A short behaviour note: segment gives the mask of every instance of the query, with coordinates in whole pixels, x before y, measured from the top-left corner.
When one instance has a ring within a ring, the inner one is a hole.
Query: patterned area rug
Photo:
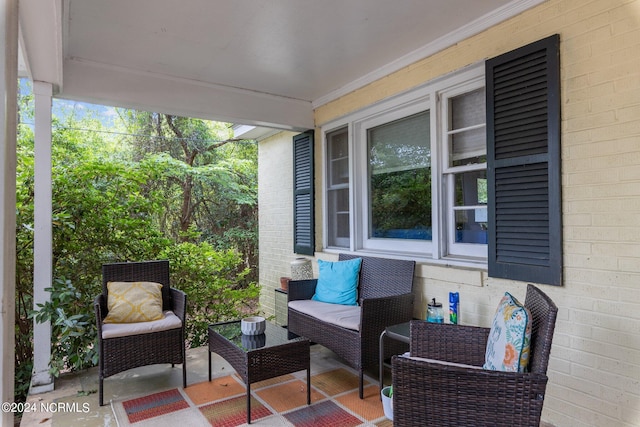
[[[358,376],[344,367],[311,376],[311,405],[306,405],[306,372],[302,372],[252,384],[251,391],[251,425],[270,426],[326,426],[335,427],[368,426],[392,426],[391,422],[384,417],[379,395],[379,386],[365,382],[363,401],[358,396]],[[112,407],[119,426],[145,427],[150,426],[210,426],[233,427],[246,425],[246,389],[241,379],[235,374],[188,386],[186,389],[176,388],[133,399],[113,402]]]

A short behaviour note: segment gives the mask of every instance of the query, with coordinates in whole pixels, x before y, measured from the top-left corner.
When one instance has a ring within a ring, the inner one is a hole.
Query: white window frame
[[[355,204],[354,216],[359,219],[356,223],[356,234],[360,238],[355,242],[359,249],[378,252],[418,254],[430,254],[432,250],[432,241],[382,238],[373,238],[369,236],[371,216],[369,209],[369,200],[370,202],[368,175],[368,131],[373,128],[423,112],[430,111],[430,126],[431,130],[430,141],[437,135],[434,130],[433,105],[431,97],[427,95],[407,105],[403,105],[354,123],[354,137],[357,141],[355,154],[356,168],[355,175],[359,198],[359,202]],[[434,145],[431,141],[431,150]],[[429,162],[433,164],[433,159]]]
[[[460,173],[486,170],[486,162],[461,166],[449,166],[450,150],[449,138],[451,134],[449,131],[447,122],[450,115],[449,109],[450,105],[449,99],[485,87],[484,74],[480,77],[438,92],[439,100],[440,118],[438,122],[440,129],[440,146],[442,150],[442,156],[440,160],[442,167],[441,179],[445,190],[442,202],[445,214],[442,235],[447,236],[441,240],[447,244],[443,248],[442,257],[458,257],[487,258],[488,251],[487,244],[455,243],[455,201],[455,174]],[[486,122],[473,127],[486,129]],[[487,210],[487,205],[479,205],[475,208]]]
[[[442,120],[447,117],[444,99],[465,93],[484,86],[484,63],[479,63],[384,100],[321,126],[323,171],[322,194],[325,200],[323,204],[323,248],[343,251],[347,248],[332,248],[327,245],[329,233],[329,218],[327,198],[327,133],[346,127],[348,128],[349,153],[350,240],[349,251],[367,253],[404,256],[456,265],[486,266],[487,256],[487,245],[454,243],[455,236],[447,232],[449,224],[453,221],[453,186],[446,181],[453,177],[446,161],[448,154],[447,124]],[[371,128],[429,110],[430,115],[432,219],[432,241],[422,241],[402,239],[372,239],[368,238],[369,222],[367,130]],[[486,169],[486,164],[457,167],[454,171]]]
[[[321,127],[322,146],[322,163],[323,179],[322,184],[323,210],[323,220],[322,224],[323,234],[323,248],[333,251],[341,252],[347,250],[351,252],[355,251],[354,240],[354,227],[355,225],[353,213],[354,207],[354,183],[354,166],[353,161],[354,157],[353,148],[353,127],[351,122],[344,120],[339,120]],[[350,236],[348,246],[332,246],[328,244],[331,240],[329,226],[331,222],[330,216],[333,214],[329,212],[328,193],[330,187],[329,183],[330,179],[328,175],[328,164],[329,160],[327,135],[333,132],[346,129],[347,130],[349,166],[348,168],[349,186],[349,218]]]
[[[349,126],[343,126],[323,133],[323,152],[325,184],[324,191],[325,202],[323,211],[325,220],[323,229],[325,230],[324,239],[324,247],[343,249],[350,249],[351,247],[353,225],[351,220],[353,206],[351,194],[352,192],[352,173],[353,169],[351,162],[353,158],[350,131]],[[348,183],[332,185],[331,180],[331,167],[330,163],[332,159],[329,158],[329,145],[328,136],[333,132],[346,131],[347,135],[348,179]],[[331,225],[337,227],[337,213],[329,211],[329,193],[340,189],[347,189],[349,194],[349,224],[350,238],[337,238],[337,230],[331,230]],[[340,244],[331,246],[328,242],[336,242]]]

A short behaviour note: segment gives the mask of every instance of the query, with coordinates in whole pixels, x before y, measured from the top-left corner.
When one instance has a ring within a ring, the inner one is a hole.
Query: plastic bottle
[[[457,292],[450,292],[449,295],[449,311],[450,323],[453,324],[457,324],[458,322],[458,311],[459,297],[459,293]]]

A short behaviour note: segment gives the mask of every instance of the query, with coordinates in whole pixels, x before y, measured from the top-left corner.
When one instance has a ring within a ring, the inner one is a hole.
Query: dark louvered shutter
[[[555,35],[492,59],[486,61],[488,182],[489,201],[488,208],[489,233],[488,276],[556,285],[562,285],[561,179],[560,162],[560,97],[559,36]]]
[[[314,158],[313,154],[314,146],[314,138],[313,131],[308,131],[293,137],[294,173],[294,252],[298,254],[314,255],[314,167]]]

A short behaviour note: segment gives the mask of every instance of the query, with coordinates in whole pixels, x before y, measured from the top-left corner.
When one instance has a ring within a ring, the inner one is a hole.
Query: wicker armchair
[[[336,325],[321,321],[316,318],[289,308],[288,313],[288,327],[289,331],[329,348],[360,373],[359,396],[363,399],[363,372],[365,368],[378,366],[379,354],[379,337],[386,326],[407,322],[413,318],[413,283],[415,262],[411,261],[357,256],[348,254],[339,254],[339,261],[362,257],[362,262],[359,279],[358,298],[361,311],[359,331],[344,328]],[[317,278],[312,280],[290,281],[288,291],[288,301],[311,299],[315,292]],[[385,347],[385,358],[406,351],[405,343],[393,342]]]
[[[392,357],[392,365],[394,409],[394,426],[413,426],[435,424],[442,426],[539,426],[547,381],[546,374],[558,307],[547,296],[534,286],[528,285],[525,305],[532,313],[532,331],[529,368],[527,373],[504,372],[433,363],[396,356]],[[489,328],[428,323],[412,320],[410,350],[412,356],[481,367],[484,361]]]
[[[183,376],[183,386],[186,387],[185,331],[186,297],[185,293],[179,290],[170,288],[169,275],[169,261],[163,260],[125,263],[104,264],[102,268],[103,284],[103,293],[95,298],[94,305],[98,330],[99,356],[99,404],[103,406],[103,383],[104,379],[115,374],[137,367],[161,363],[182,364]],[[181,320],[182,327],[162,331],[108,338],[103,339],[103,321],[107,314],[107,284],[111,281],[120,281],[124,282],[143,281],[162,283],[163,311],[170,310]]]

